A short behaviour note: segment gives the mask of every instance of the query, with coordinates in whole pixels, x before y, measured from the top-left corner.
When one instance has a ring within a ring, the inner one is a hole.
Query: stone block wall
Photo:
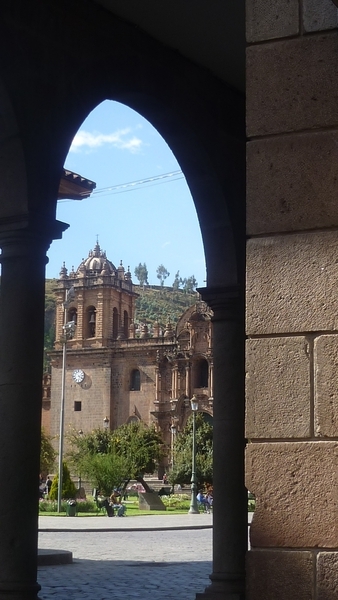
[[[247,0],[247,131],[249,140],[247,154],[247,308],[246,435],[249,441],[246,452],[247,488],[257,496],[257,505],[251,529],[251,548],[247,560],[248,585],[247,600],[332,600],[338,596],[338,317],[338,93],[338,11],[331,0]]]

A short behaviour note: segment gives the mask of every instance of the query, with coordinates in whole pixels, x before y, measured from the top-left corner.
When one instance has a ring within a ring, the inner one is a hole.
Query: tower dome
[[[94,248],[94,250],[90,250],[87,259],[83,260],[77,271],[78,275],[80,272],[80,270],[83,275],[85,270],[86,275],[94,275],[94,276],[102,274],[107,275],[114,275],[116,271],[116,268],[112,262],[108,260],[106,256],[106,252],[101,250],[99,243],[97,242]]]

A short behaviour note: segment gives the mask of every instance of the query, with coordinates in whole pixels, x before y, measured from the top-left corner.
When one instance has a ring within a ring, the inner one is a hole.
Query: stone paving
[[[73,554],[74,562],[69,565],[39,567],[38,580],[42,588],[39,597],[43,600],[113,600],[141,598],[147,600],[194,600],[196,592],[202,592],[209,583],[208,575],[212,572],[212,515],[194,515],[146,516],[125,518],[91,517],[42,517],[39,521],[39,548],[70,550]]]

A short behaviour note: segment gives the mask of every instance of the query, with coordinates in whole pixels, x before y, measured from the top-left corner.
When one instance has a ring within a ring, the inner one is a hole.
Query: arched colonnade
[[[106,98],[123,102],[146,117],[169,144],[184,172],[196,206],[204,243],[207,267],[207,286],[201,290],[202,297],[214,311],[214,446],[217,457],[215,472],[213,567],[210,586],[202,598],[214,597],[216,591],[238,600],[244,597],[244,559],[247,541],[246,492],[244,486],[244,286],[244,173],[245,169],[244,102],[242,95],[228,87],[209,72],[145,35],[138,29],[85,2],[79,12],[75,2],[53,4],[37,1],[27,6],[24,2],[4,3],[0,11],[0,55],[6,57],[0,65],[0,245],[2,252],[0,335],[0,476],[15,499],[25,496],[25,511],[18,511],[16,504],[9,502],[7,494],[0,494],[0,599],[31,600],[36,599],[39,587],[36,578],[37,512],[37,481],[39,466],[39,429],[40,425],[44,305],[44,272],[48,247],[54,239],[60,238],[67,225],[55,221],[57,192],[63,165],[72,139],[87,114]]]

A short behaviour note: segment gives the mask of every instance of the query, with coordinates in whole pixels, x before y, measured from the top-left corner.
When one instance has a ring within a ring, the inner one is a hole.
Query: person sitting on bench
[[[197,500],[200,505],[204,508],[205,512],[210,512],[210,504],[207,497],[203,494],[202,490],[200,490],[196,497]]]

